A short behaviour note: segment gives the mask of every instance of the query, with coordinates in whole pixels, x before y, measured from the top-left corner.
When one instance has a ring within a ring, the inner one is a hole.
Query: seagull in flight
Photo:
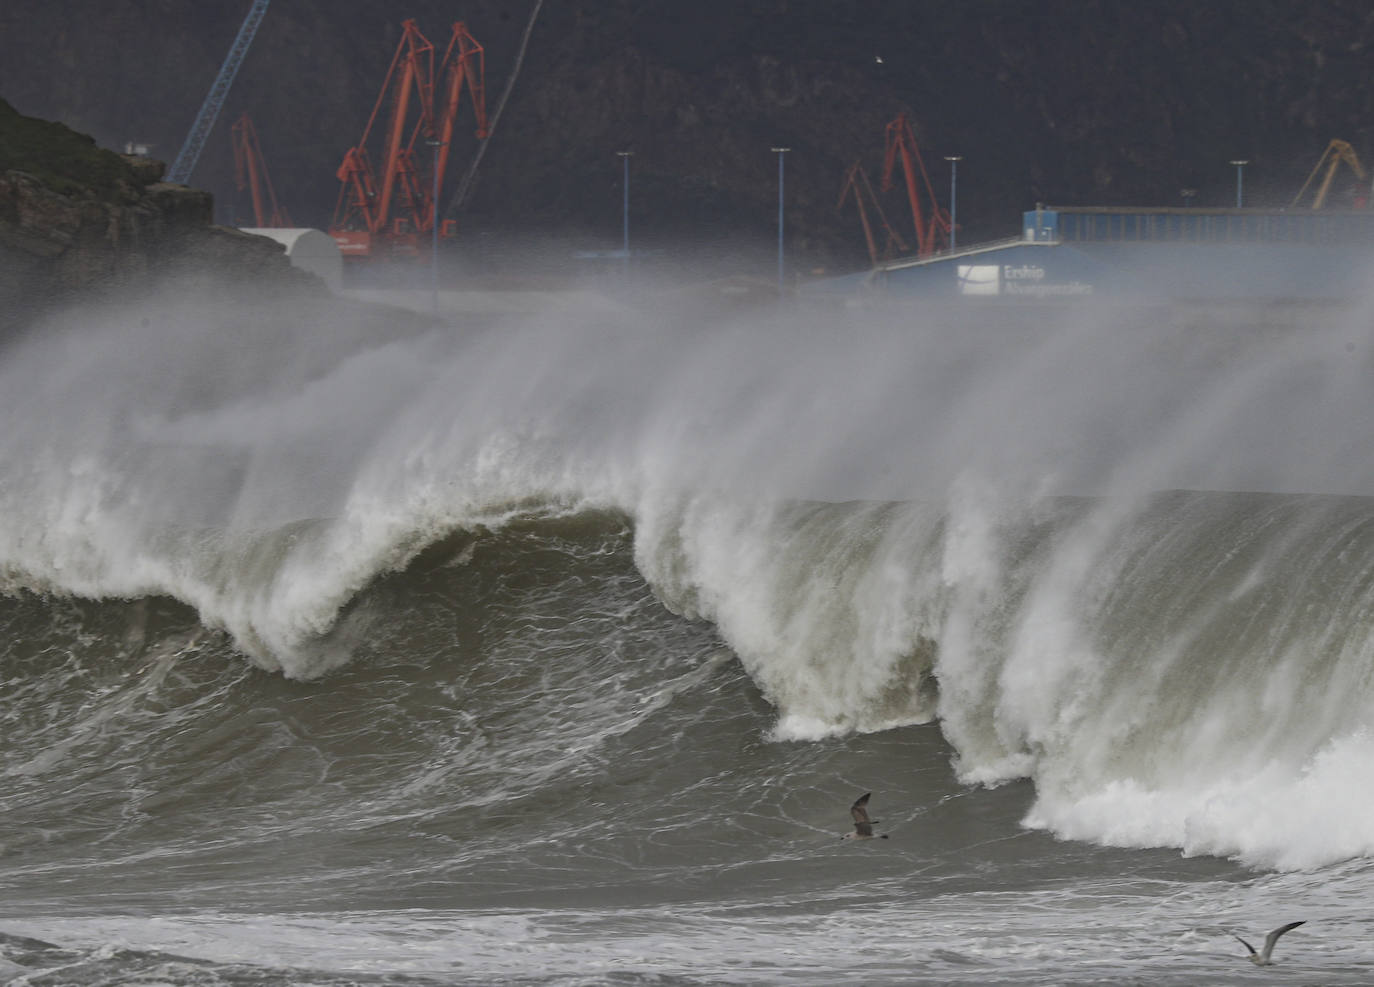
[[[872,792],[863,795],[854,802],[850,809],[855,825],[854,832],[844,834],[840,839],[869,839],[874,838],[873,825],[881,820],[871,820],[868,815],[866,807]],[[888,839],[888,834],[882,834],[877,838]]]
[[[1238,935],[1233,934],[1249,951],[1249,960],[1257,966],[1266,966],[1273,965],[1271,958],[1273,950],[1278,939],[1287,932],[1305,923],[1305,920],[1292,922],[1270,931],[1266,937],[1262,950],[1258,952],[1245,940]]]

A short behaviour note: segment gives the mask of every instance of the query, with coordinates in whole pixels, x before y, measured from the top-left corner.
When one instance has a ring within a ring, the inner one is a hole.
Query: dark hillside
[[[912,116],[938,192],[949,188],[945,154],[960,154],[959,211],[965,241],[1015,232],[1019,212],[1035,203],[1175,205],[1183,188],[1197,189],[1196,205],[1226,205],[1234,200],[1234,158],[1245,158],[1248,204],[1286,205],[1329,140],[1340,137],[1374,159],[1374,8],[1364,0],[1157,0],[994,0],[831,3],[812,0],[546,0],[519,82],[484,162],[465,217],[469,230],[581,231],[613,242],[620,229],[620,149],[633,149],[632,206],[636,236],[770,238],[776,221],[776,144],[794,148],[787,161],[788,239],[814,261],[850,266],[862,260],[857,219],[834,208],[844,168],[860,156],[877,179],[885,123],[903,109]],[[338,159],[361,132],[407,16],[435,40],[460,18],[486,47],[489,106],[504,86],[532,0],[365,2],[358,0],[277,0],[270,9],[193,179],[216,195],[221,221],[247,205],[234,189],[227,127],[245,109],[254,116],[279,194],[298,221],[324,226],[333,210]],[[129,140],[151,142],[158,157],[174,157],[249,5],[137,0],[107,7],[66,0],[13,0],[0,8],[0,92],[25,114],[59,120],[113,148]],[[471,156],[471,143],[456,150],[459,165]]]

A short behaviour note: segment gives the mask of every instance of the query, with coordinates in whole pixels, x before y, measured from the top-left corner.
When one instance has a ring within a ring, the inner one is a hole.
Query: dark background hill
[[[1036,204],[1180,205],[1180,189],[1196,189],[1195,206],[1234,204],[1236,157],[1250,160],[1245,172],[1247,205],[1286,206],[1331,138],[1343,138],[1374,159],[1374,6],[1366,0],[1152,0],[885,0],[545,0],[521,74],[463,215],[467,236],[511,232],[576,233],[614,247],[620,234],[620,149],[632,149],[632,224],[637,241],[733,238],[765,245],[775,236],[777,163],[770,146],[786,144],[788,245],[813,264],[850,268],[864,263],[857,216],[835,208],[844,169],[860,157],[875,179],[880,174],[884,124],[902,110],[911,116],[938,191],[948,192],[947,154],[958,154],[961,242],[1015,234],[1020,211]],[[248,215],[247,199],[235,191],[228,125],[245,109],[254,117],[279,196],[301,225],[327,226],[337,193],[336,166],[362,130],[407,17],[439,45],[458,19],[486,46],[488,106],[495,106],[534,0],[275,0],[267,14],[191,182],[215,193],[220,221]],[[0,8],[0,94],[25,114],[61,121],[112,148],[137,140],[172,161],[251,3],[136,0],[102,6],[65,0],[10,0]],[[454,173],[470,159],[473,143],[457,147]]]

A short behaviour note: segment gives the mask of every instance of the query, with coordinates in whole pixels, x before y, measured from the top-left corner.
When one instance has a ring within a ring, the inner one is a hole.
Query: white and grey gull
[[[1267,935],[1262,949],[1258,953],[1252,945],[1238,935],[1232,933],[1249,951],[1248,959],[1257,966],[1266,966],[1273,965],[1272,954],[1277,940],[1287,932],[1305,923],[1305,919],[1286,924],[1271,931]]]

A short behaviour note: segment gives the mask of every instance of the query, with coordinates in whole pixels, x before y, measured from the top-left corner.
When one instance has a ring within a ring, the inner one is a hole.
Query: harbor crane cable
[[[485,151],[513,89],[517,77],[521,69],[530,38],[537,19],[543,4],[543,0],[536,0],[524,30],[513,67],[491,119],[487,134],[481,139],[471,163],[463,176],[450,201],[445,213],[448,218],[455,218],[465,201]]]

